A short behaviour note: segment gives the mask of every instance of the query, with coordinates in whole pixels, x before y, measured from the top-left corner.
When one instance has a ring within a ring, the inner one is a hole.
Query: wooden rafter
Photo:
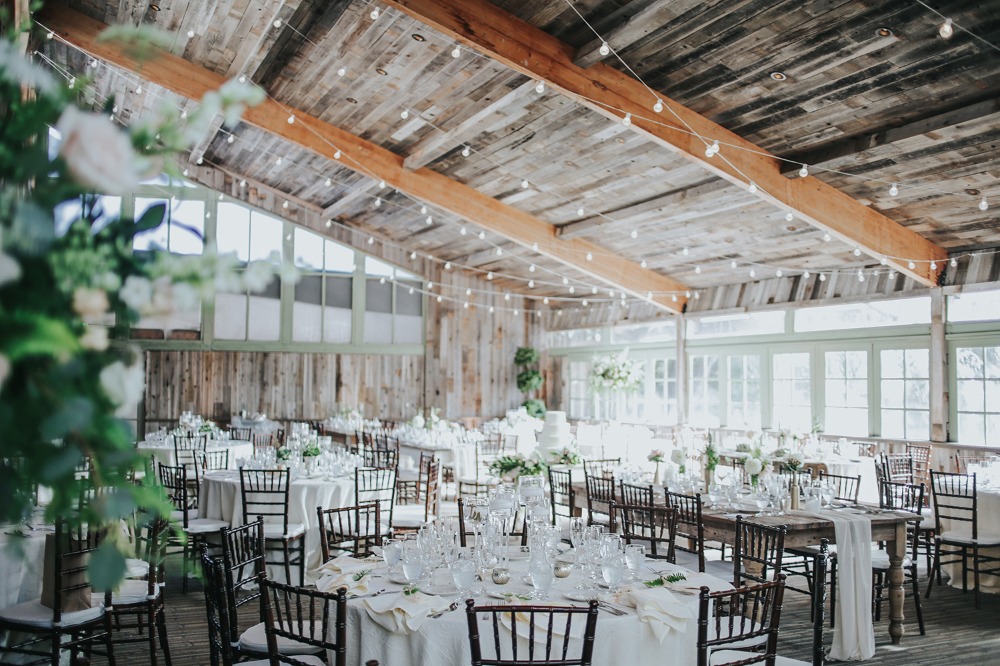
[[[525,212],[515,209],[472,188],[426,168],[411,171],[404,167],[402,157],[342,129],[267,98],[261,105],[247,109],[243,116],[245,122],[331,160],[339,148],[343,153],[341,164],[371,178],[380,179],[400,191],[525,246],[634,296],[645,298],[651,293],[651,301],[670,312],[681,312],[686,301],[684,284],[637,264],[598,245],[579,239],[559,240],[552,225]],[[107,25],[63,6],[46,6],[41,15],[42,22],[68,42],[95,56],[122,68],[135,72],[150,82],[189,99],[196,99],[224,84],[225,77],[166,52],[149,62],[139,63],[118,45],[97,40]],[[295,113],[295,123],[287,122],[290,111]],[[592,253],[594,261],[585,260],[587,253]]]
[[[448,36],[527,76],[544,81],[546,85],[609,118],[619,122],[625,113],[633,114],[631,129],[732,183],[748,188],[754,182],[758,197],[794,212],[798,217],[878,259],[886,258],[889,265],[926,285],[936,286],[947,253],[945,249],[814,177],[788,179],[781,173],[779,161],[767,151],[661,94],[649,90],[642,82],[601,62],[584,69],[574,63],[574,48],[485,0],[385,0],[390,5]],[[719,140],[725,158],[705,156],[706,141]],[[652,108],[658,96],[663,102],[665,109],[658,115]],[[916,262],[911,270],[909,260]]]

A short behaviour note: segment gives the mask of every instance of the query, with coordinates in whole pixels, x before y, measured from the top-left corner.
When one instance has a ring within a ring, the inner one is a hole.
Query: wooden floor
[[[984,595],[981,610],[975,610],[972,593],[964,596],[960,590],[934,587],[932,599],[924,601],[927,635],[922,637],[918,633],[911,598],[906,599],[906,633],[901,646],[893,647],[888,637],[885,616],[876,625],[877,654],[868,664],[940,666],[1000,664],[1000,595]],[[170,577],[167,588],[167,614],[173,665],[182,666],[209,663],[204,602],[201,585],[193,581],[186,596],[181,594],[179,577]],[[796,593],[787,593],[783,614],[779,654],[808,661],[811,653],[811,626],[809,622],[807,597]],[[118,663],[130,666],[150,663],[145,645],[126,645],[117,648]],[[449,666],[440,664],[389,664],[384,666]],[[827,633],[826,644],[830,644],[831,636]],[[101,663],[104,659],[95,658],[95,663]],[[599,623],[597,640],[601,640]]]

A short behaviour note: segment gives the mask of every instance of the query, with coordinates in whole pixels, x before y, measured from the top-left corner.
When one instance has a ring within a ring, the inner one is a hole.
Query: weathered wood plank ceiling
[[[174,51],[194,63],[226,76],[247,75],[282,103],[347,130],[477,190],[562,228],[563,237],[579,237],[698,289],[796,272],[851,269],[888,270],[798,219],[785,221],[785,212],[556,92],[537,93],[528,78],[466,48],[452,58],[454,42],[414,19],[378,3],[310,0],[159,1],[157,10],[138,0],[75,0],[69,5],[104,22],[151,22],[178,35]],[[578,60],[625,68],[614,56],[593,56],[599,43],[579,12],[646,84],[789,162],[790,178],[804,161],[813,175],[957,255],[1000,245],[1000,150],[1000,53],[960,30],[948,41],[937,35],[942,18],[916,3],[843,1],[683,0],[496,0],[492,3],[578,49]],[[205,139],[204,160],[330,211],[336,220],[423,254],[512,276],[497,287],[548,296],[569,296],[566,276],[580,299],[602,283],[487,232],[485,241],[465,221],[437,213],[429,226],[417,203],[331,161],[250,126],[240,126],[231,143],[224,129]],[[134,79],[102,68],[97,75],[101,94],[116,93],[125,119],[142,115],[164,99],[180,105],[182,100],[161,90],[134,95]],[[993,44],[1000,44],[1000,3],[936,2],[934,8]],[[55,42],[45,46],[57,60],[84,71],[87,59]],[[986,212],[977,207],[983,195],[993,204]],[[889,194],[889,183],[898,183],[898,196]]]

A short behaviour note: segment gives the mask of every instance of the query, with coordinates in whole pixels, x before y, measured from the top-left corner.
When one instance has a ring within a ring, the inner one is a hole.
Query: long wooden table
[[[885,511],[870,514],[873,541],[885,541],[890,561],[889,577],[889,634],[893,644],[899,644],[904,633],[904,588],[904,571],[902,565],[907,549],[907,522],[916,519],[914,514],[901,511]],[[748,515],[744,517],[757,523],[775,526],[786,525],[785,547],[790,548],[819,545],[822,539],[828,539],[831,544],[836,542],[834,522],[796,512],[779,516],[766,516]],[[736,519],[734,513],[718,513],[704,508],[702,516],[706,541],[710,540],[733,544],[736,532]]]

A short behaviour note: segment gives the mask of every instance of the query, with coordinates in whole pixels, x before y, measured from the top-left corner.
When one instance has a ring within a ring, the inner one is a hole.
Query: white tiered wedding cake
[[[571,444],[572,438],[569,424],[566,420],[566,412],[556,411],[546,411],[543,426],[537,437],[537,451],[547,461],[550,453],[557,452]]]

